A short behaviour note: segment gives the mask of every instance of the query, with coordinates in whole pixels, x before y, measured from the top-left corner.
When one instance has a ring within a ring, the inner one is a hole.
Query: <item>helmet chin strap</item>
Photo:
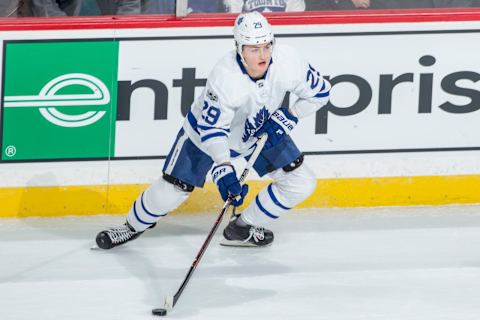
[[[243,46],[241,45],[237,42],[236,41],[236,46],[237,52],[239,55],[241,59],[241,60],[245,67],[249,67],[248,66],[243,56],[242,52]]]

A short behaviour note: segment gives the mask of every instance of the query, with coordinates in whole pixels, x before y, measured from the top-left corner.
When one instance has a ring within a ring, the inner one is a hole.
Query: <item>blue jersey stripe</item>
[[[197,121],[193,114],[190,111],[187,115],[187,119],[192,128],[198,133],[199,133],[197,126]]]
[[[230,149],[230,156],[233,158],[240,156],[241,154],[235,151]]]
[[[206,131],[216,129],[224,131],[228,133],[230,132],[230,129],[226,129],[222,128],[214,127],[199,125],[196,126],[201,130]]]
[[[262,212],[269,217],[273,219],[277,219],[279,217],[277,216],[276,216],[266,210],[261,204],[259,200],[258,195],[257,196],[255,199],[257,205]]]
[[[327,97],[329,96],[330,92],[328,91],[329,92],[320,93],[322,92],[317,93],[314,97],[318,98]]]
[[[323,79],[322,88],[321,87],[320,92],[324,90],[326,86],[326,83]]]
[[[285,206],[280,203],[280,202],[275,196],[272,189],[272,184],[269,184],[268,188],[267,189],[268,193],[275,204],[279,207],[285,210],[288,210],[292,208],[290,208]]]
[[[205,136],[201,137],[201,141],[204,142],[212,138],[220,136],[224,136],[228,137],[226,133],[222,132],[214,132],[216,133],[212,133]]]

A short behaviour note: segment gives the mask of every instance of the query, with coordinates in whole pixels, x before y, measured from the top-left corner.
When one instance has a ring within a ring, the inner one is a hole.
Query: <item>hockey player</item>
[[[202,187],[209,170],[224,202],[230,195],[235,196],[233,206],[240,206],[248,191],[248,185],[240,185],[235,168],[231,165],[231,159],[237,157],[247,157],[253,152],[258,136],[268,132],[268,140],[253,167],[260,176],[268,175],[274,180],[259,193],[242,214],[233,218],[223,232],[224,240],[221,244],[235,246],[264,246],[272,244],[274,237],[272,232],[264,227],[304,200],[314,191],[316,180],[313,172],[303,162],[303,156],[289,135],[300,119],[314,113],[329,100],[330,85],[313,66],[301,59],[293,48],[275,44],[272,28],[266,18],[256,11],[239,15],[236,19],[233,32],[237,50],[229,53],[218,62],[208,77],[206,87],[193,104],[164,163],[163,176],[147,188],[133,204],[123,225],[100,232],[95,240],[100,248],[109,249],[135,239],[147,229],[155,225],[157,221],[185,201],[195,187]],[[287,92],[291,92],[299,98],[290,108],[280,106]]]

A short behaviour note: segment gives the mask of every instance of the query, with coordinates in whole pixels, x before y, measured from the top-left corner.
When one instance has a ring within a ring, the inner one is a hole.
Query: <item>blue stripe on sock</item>
[[[258,194],[257,197],[255,199],[257,205],[262,212],[269,217],[273,219],[277,219],[279,217],[277,216],[276,216],[267,211],[260,203],[259,201]]]
[[[162,217],[167,215],[165,214],[159,214],[159,215],[149,212],[146,208],[144,204],[143,199],[144,192],[142,192],[141,197],[141,205],[143,210],[149,215],[156,218]]]
[[[285,206],[280,203],[280,202],[275,196],[272,189],[272,184],[270,184],[267,189],[268,193],[275,204],[279,207],[285,210],[288,210],[292,208],[290,208]]]
[[[136,218],[139,222],[143,224],[151,226],[150,225],[155,224],[153,223],[149,223],[142,220],[137,213],[136,208],[136,200],[133,205],[133,208],[134,214]]]

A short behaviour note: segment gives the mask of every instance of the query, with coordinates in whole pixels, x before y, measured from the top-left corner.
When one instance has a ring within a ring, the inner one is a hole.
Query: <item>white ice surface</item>
[[[476,320],[480,319],[480,206],[449,206],[447,207],[305,210],[283,216],[272,227],[277,237],[272,247],[264,248],[229,248],[219,246],[220,229],[174,310],[167,315],[168,319],[239,319],[412,320]],[[50,319],[55,320],[126,320],[155,319],[150,313],[152,308],[162,307],[165,294],[175,293],[215,219],[215,214],[169,216],[134,242],[109,251],[90,251],[95,234],[103,228],[123,221],[123,216],[9,219],[0,219],[0,320]]]

